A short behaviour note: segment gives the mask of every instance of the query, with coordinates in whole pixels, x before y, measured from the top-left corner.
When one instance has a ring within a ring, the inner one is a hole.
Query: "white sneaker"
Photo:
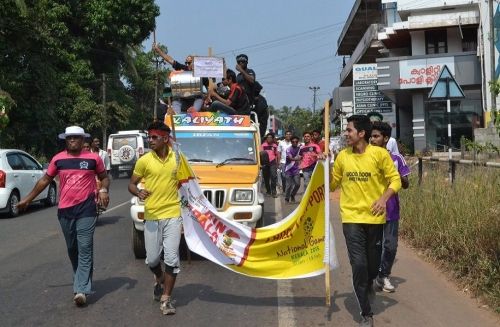
[[[74,297],[73,299],[74,303],[78,306],[84,306],[86,303],[86,295],[82,293],[77,293]]]
[[[375,281],[378,287],[380,288],[385,292],[386,292],[390,293],[395,291],[395,287],[391,284],[390,279],[387,277],[382,277],[384,278],[377,277]]]

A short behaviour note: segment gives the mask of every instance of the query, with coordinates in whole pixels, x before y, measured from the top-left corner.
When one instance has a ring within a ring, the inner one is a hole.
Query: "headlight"
[[[253,202],[253,190],[235,190],[233,193],[233,197],[232,201],[235,202]]]

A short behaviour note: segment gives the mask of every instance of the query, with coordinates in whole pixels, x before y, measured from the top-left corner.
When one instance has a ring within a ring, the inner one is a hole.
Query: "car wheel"
[[[44,201],[45,206],[50,207],[55,206],[57,201],[57,192],[56,185],[54,184],[50,184],[49,187],[47,197]]]
[[[127,163],[131,162],[134,160],[135,156],[135,151],[132,147],[128,145],[125,145],[121,147],[118,152],[118,156],[122,162]]]
[[[17,207],[17,205],[19,202],[19,196],[17,192],[15,191],[13,191],[10,195],[8,201],[8,216],[11,217],[16,217],[19,215],[19,211]]]
[[[135,228],[135,225],[132,224],[133,230],[133,251],[136,259],[144,259],[146,256],[145,244],[143,231],[140,231]]]

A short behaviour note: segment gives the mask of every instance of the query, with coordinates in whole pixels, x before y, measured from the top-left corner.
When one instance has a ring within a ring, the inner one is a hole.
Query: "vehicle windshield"
[[[257,163],[256,152],[253,135],[251,132],[176,132],[176,139],[180,146],[181,151],[192,164],[221,163],[227,160],[226,164],[237,165],[252,165]],[[244,158],[241,160],[231,160],[234,158]]]

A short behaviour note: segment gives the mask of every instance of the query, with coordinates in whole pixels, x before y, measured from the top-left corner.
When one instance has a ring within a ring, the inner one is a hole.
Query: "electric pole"
[[[490,56],[490,82],[494,82],[496,79],[496,71],[495,50],[495,43],[494,32],[495,34],[494,24],[493,1],[494,0],[489,0],[489,29],[489,34]],[[496,95],[490,91],[491,99],[491,106],[490,111],[496,110]]]
[[[313,114],[315,114],[316,102],[316,97],[317,91],[321,88],[318,86],[312,86],[314,87],[309,87],[309,89],[313,91]]]
[[[105,73],[102,73],[102,100],[103,110],[102,115],[103,113],[102,122],[102,126],[103,146],[106,147],[107,145],[107,138],[106,134],[107,122],[107,118],[106,97],[106,77]]]

